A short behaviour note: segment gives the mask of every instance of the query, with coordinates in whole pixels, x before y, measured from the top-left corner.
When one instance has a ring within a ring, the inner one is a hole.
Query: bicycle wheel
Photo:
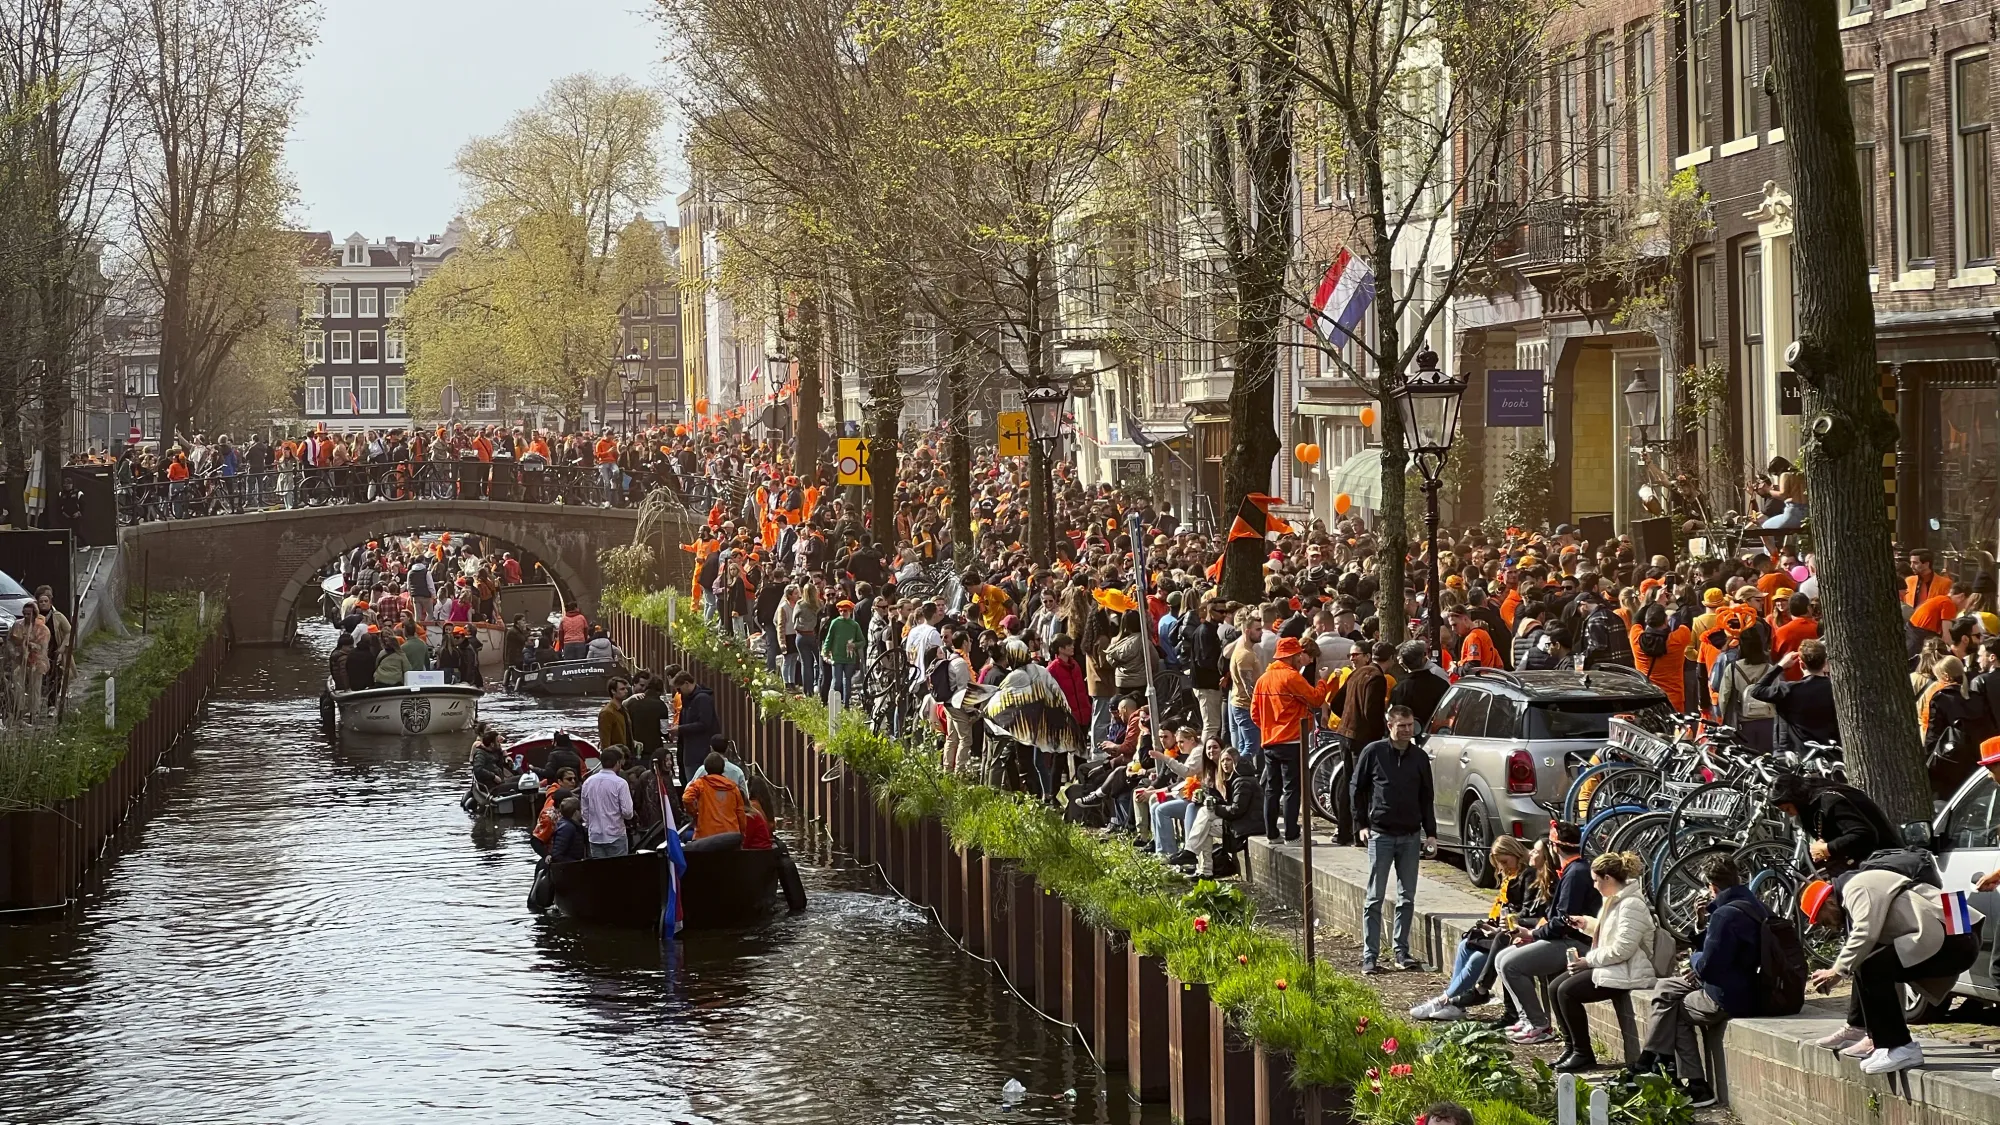
[[[1728,845],[1715,845],[1686,853],[1669,865],[1661,878],[1658,893],[1653,899],[1657,920],[1682,944],[1691,945],[1700,927],[1695,908],[1707,898],[1707,869],[1713,861],[1732,855],[1735,849]]]
[[[1603,763],[1580,774],[1565,801],[1565,819],[1581,824],[1588,821],[1596,810],[1608,809],[1620,804],[1647,804],[1645,797],[1658,788],[1660,778],[1648,767],[1626,762]],[[1633,799],[1625,799],[1629,793]]]
[[[1793,841],[1761,840],[1738,847],[1732,856],[1746,885],[1762,875],[1772,873],[1783,876],[1801,886],[1804,880],[1799,880],[1794,861],[1795,845]],[[1783,911],[1790,907],[1776,904],[1772,909]]]
[[[1663,811],[1653,810],[1622,820],[1608,840],[1606,850],[1612,852],[1630,852],[1649,858],[1657,854],[1665,840],[1669,814]]]
[[[382,474],[378,487],[378,495],[389,501],[404,501],[412,498],[411,475],[407,465],[396,464]]]
[[[1674,804],[1668,828],[1668,841],[1679,841],[1684,830],[1695,826],[1725,835],[1735,835],[1747,829],[1756,809],[1756,799],[1735,782],[1712,782],[1694,789]]]
[[[1628,822],[1649,812],[1647,806],[1635,804],[1623,804],[1616,806],[1605,807],[1582,826],[1582,843],[1583,853],[1586,857],[1604,854],[1612,849],[1610,843],[1613,837]]]
[[[331,502],[332,494],[331,485],[323,474],[314,473],[305,477],[301,482],[298,489],[300,500],[305,506],[314,507],[326,505]]]
[[[1337,823],[1338,819],[1335,806],[1335,793],[1348,782],[1344,757],[1338,746],[1329,745],[1318,748],[1310,765],[1309,790],[1313,811],[1321,819]]]

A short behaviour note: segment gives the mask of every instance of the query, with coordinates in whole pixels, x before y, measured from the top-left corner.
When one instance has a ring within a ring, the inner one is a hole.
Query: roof
[[[1533,701],[1582,700],[1627,700],[1637,697],[1665,699],[1664,691],[1633,670],[1617,666],[1584,672],[1546,671],[1507,672],[1495,669],[1477,669],[1460,683],[1472,680]]]

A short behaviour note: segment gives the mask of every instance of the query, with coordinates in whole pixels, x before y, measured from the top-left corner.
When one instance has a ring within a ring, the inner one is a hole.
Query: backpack
[[[1939,889],[1943,887],[1941,873],[1931,852],[1919,848],[1885,848],[1871,854],[1857,865],[1856,871],[1885,870],[1899,874],[1911,883],[1920,883]]]
[[[1798,1014],[1803,1007],[1808,976],[1807,962],[1798,928],[1793,919],[1765,910],[1759,924],[1758,1011],[1759,1016],[1789,1016]]]
[[[1761,677],[1744,672],[1742,663],[1739,659],[1729,665],[1726,675],[1735,685],[1737,689],[1732,698],[1730,710],[1735,717],[1725,719],[1732,725],[1739,725],[1743,722],[1775,718],[1776,711],[1772,703],[1749,696],[1749,688],[1755,685]]]
[[[1644,628],[1638,637],[1638,648],[1641,653],[1650,658],[1657,659],[1667,655],[1669,648],[1669,631],[1663,628]]]

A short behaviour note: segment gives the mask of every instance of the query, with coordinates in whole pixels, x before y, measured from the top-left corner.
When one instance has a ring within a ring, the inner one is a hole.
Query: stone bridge
[[[594,612],[603,584],[598,551],[632,542],[637,524],[637,510],[468,500],[412,500],[266,511],[140,524],[121,528],[119,542],[128,581],[158,589],[225,589],[238,644],[284,644],[291,640],[299,617],[316,614],[319,581],[326,568],[353,547],[374,539],[426,530],[446,530],[485,536],[499,546],[540,560],[568,599]],[[676,561],[681,530],[676,525],[653,547],[668,568]]]

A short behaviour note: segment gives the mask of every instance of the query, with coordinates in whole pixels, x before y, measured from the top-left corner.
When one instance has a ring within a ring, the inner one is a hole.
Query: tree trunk
[[[1397,295],[1391,286],[1393,241],[1388,226],[1386,188],[1380,143],[1381,123],[1378,116],[1372,124],[1376,143],[1364,147],[1364,176],[1370,199],[1373,228],[1370,264],[1378,289],[1373,308],[1378,340],[1372,352],[1380,364],[1375,378],[1380,391],[1377,407],[1381,439],[1381,504],[1375,519],[1378,590],[1376,602],[1380,640],[1399,645],[1407,636],[1406,592],[1409,533],[1406,517],[1408,460],[1399,406],[1394,393],[1404,375],[1400,361],[1403,344],[1397,319]]]
[[[897,485],[899,428],[903,397],[898,372],[899,347],[905,330],[903,302],[894,294],[893,282],[859,286],[856,309],[860,339],[860,368],[870,387],[870,400],[866,408],[870,433],[867,467],[870,479],[870,528],[876,541],[892,547],[896,536]]]
[[[795,390],[793,428],[795,439],[793,472],[808,484],[814,482],[820,454],[819,441],[819,419],[824,401],[821,364],[821,328],[818,301],[809,293],[797,301],[796,333],[797,386]]]
[[[1792,181],[1800,353],[1795,366],[1803,384],[1804,462],[1809,488],[1821,607],[1844,751],[1853,782],[1868,791],[1896,821],[1929,819],[1931,798],[1905,665],[1903,631],[1895,600],[1896,577],[1881,472],[1882,456],[1895,448],[1897,429],[1880,398],[1853,129],[1835,12],[1829,5],[1773,4],[1770,31],[1779,106],[1787,125],[1785,150]]]
[[[972,501],[970,462],[971,451],[966,422],[970,401],[966,358],[973,346],[973,337],[962,327],[963,319],[955,308],[950,333],[950,355],[941,384],[942,399],[940,413],[947,427],[946,453],[949,505],[948,529],[952,545],[955,568],[962,569],[976,554],[969,527]]]

